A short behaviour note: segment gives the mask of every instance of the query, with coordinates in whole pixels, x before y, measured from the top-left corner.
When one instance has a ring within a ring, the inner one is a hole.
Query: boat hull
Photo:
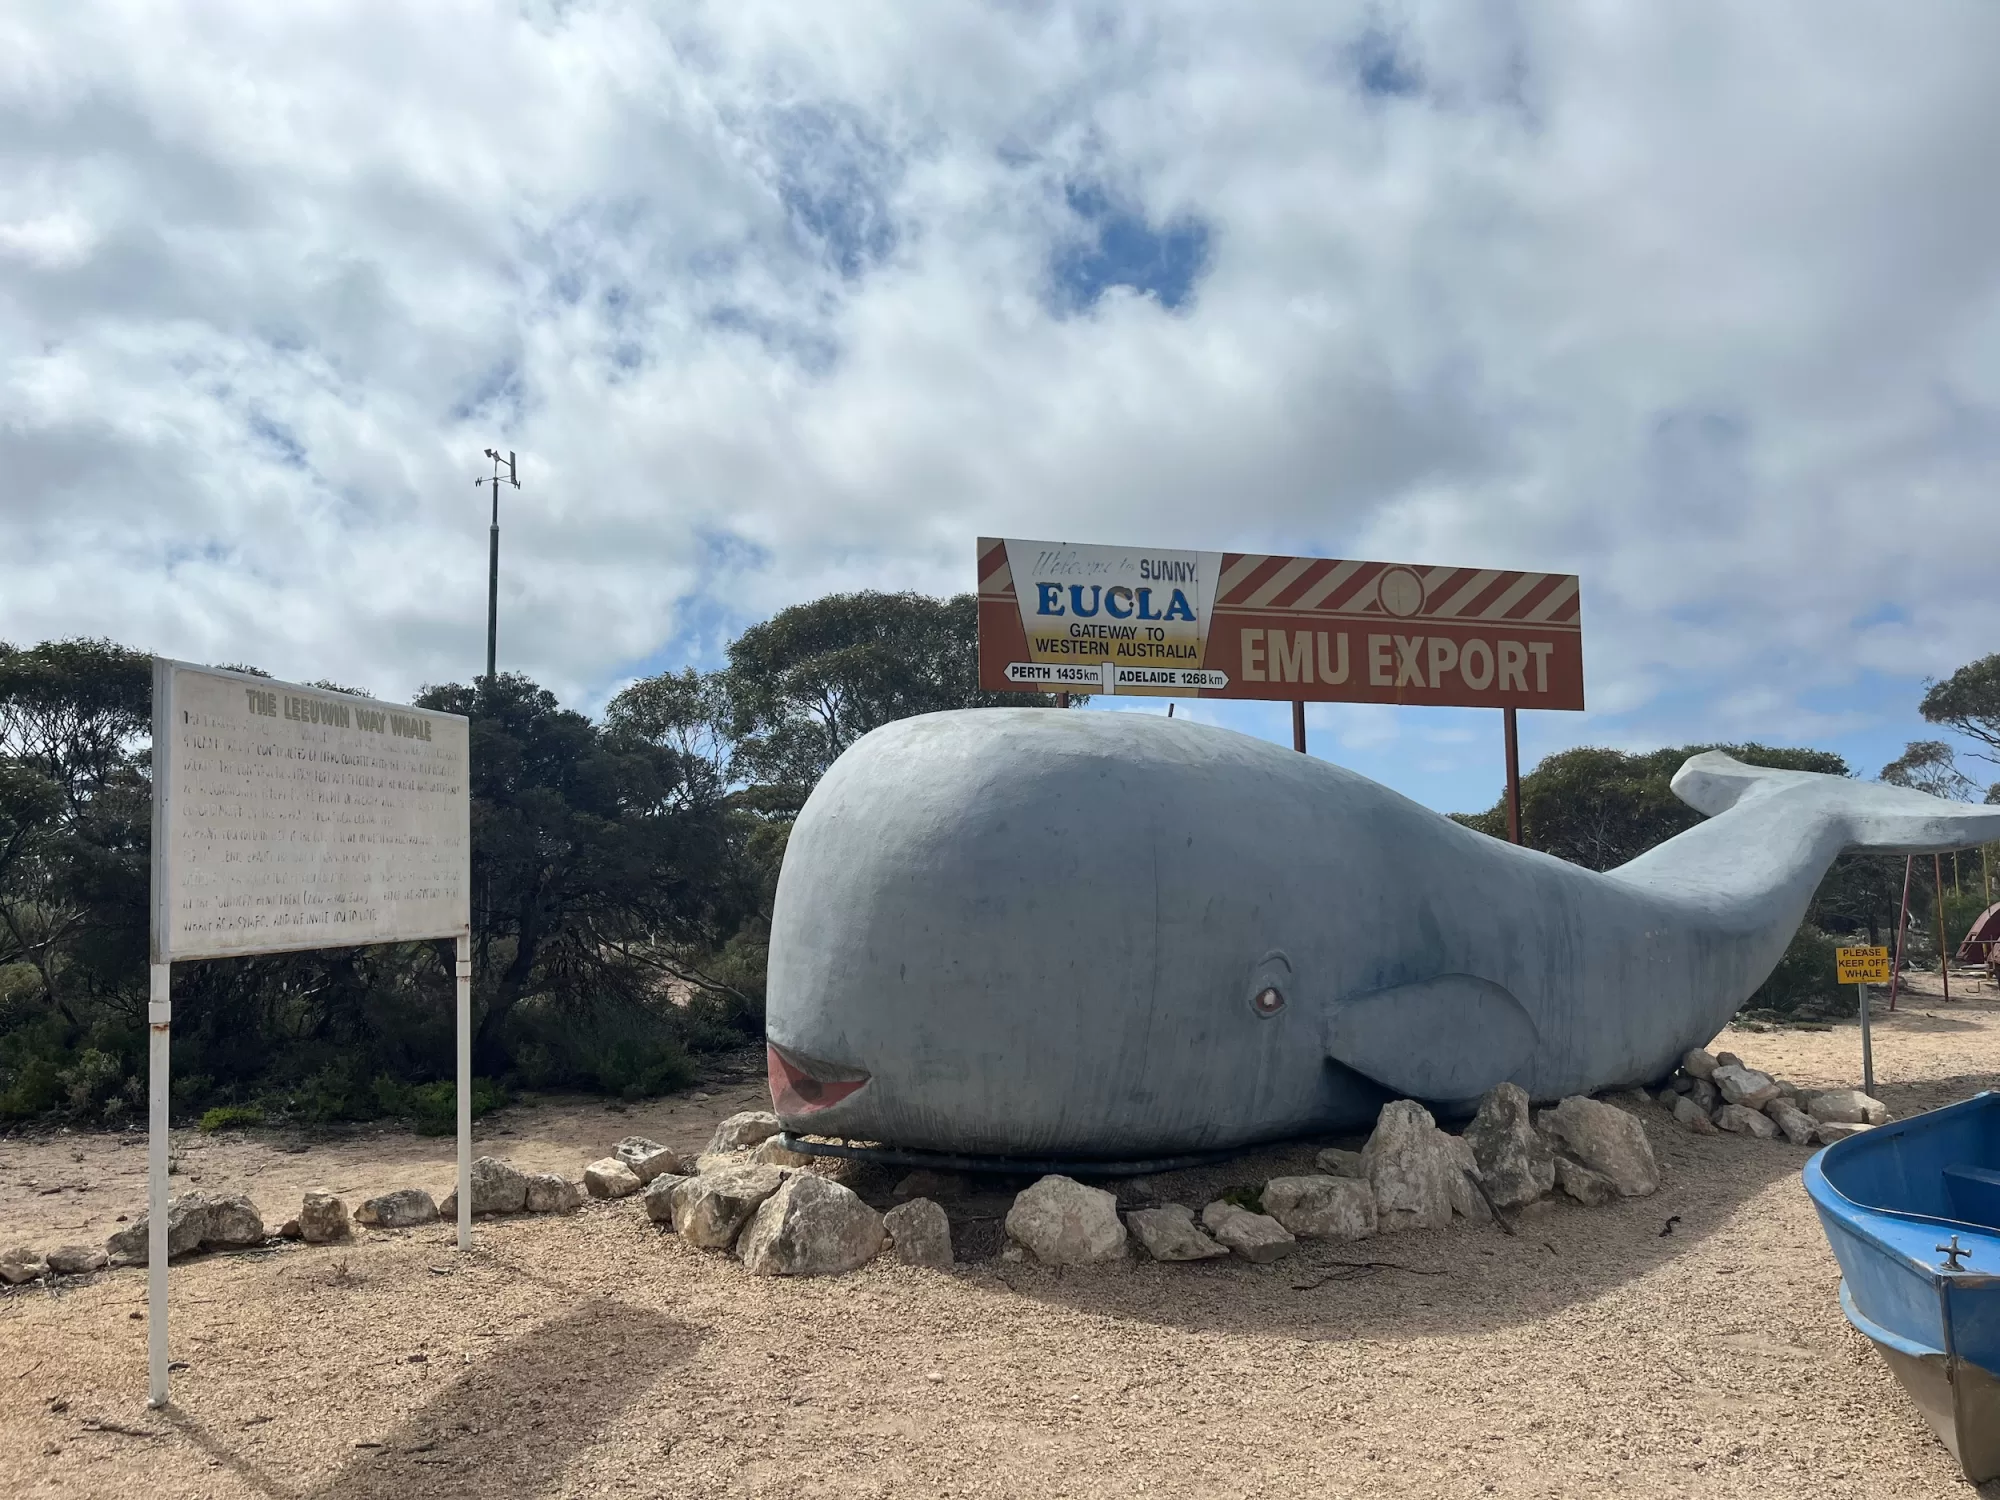
[[[1840,1304],[1850,1324],[1867,1336],[1933,1432],[1973,1483],[2000,1478],[2000,1377],[1979,1366],[1897,1337],[1861,1313],[1855,1306],[1844,1278],[1840,1290]]]

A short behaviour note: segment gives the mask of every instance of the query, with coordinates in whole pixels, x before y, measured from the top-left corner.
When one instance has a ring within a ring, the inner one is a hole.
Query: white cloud
[[[1966,0],[1908,19],[1864,4],[1486,5],[896,4],[187,4],[176,10],[97,1],[0,21],[0,541],[0,638],[95,632],[178,654],[358,682],[389,694],[477,671],[483,650],[486,504],[470,485],[489,443],[521,452],[524,490],[504,495],[502,658],[589,704],[642,663],[711,654],[729,627],[832,587],[968,587],[974,535],[1000,533],[1370,555],[1581,572],[1594,714],[1562,733],[1799,736],[1858,722],[1817,699],[1867,675],[1901,687],[1994,648],[2000,614],[1984,533],[2000,468],[2000,199],[1989,190],[2000,11]],[[1116,222],[1184,236],[1186,301],[1113,288],[1071,316],[1052,269],[1116,281],[1117,244],[1075,259]],[[1389,753],[1394,716],[1315,709],[1348,750]]]

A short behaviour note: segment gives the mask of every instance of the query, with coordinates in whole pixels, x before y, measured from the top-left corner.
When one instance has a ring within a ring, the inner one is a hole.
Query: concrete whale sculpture
[[[896,721],[858,740],[819,782],[792,830],[776,896],[766,1001],[771,1085],[777,1115],[794,1132],[958,1153],[1112,1159],[1214,1149],[1366,1124],[1388,1097],[1414,1097],[1452,1113],[1505,1079],[1541,1099],[1656,1079],[1723,1025],[1777,964],[1828,865],[1844,848],[1931,853],[2000,838],[2000,808],[1974,808],[1879,784],[1745,766],[1715,751],[1688,760],[1672,788],[1709,819],[1618,869],[1601,874],[1473,832],[1355,773],[1254,738],[1197,723],[1129,714],[996,708]]]

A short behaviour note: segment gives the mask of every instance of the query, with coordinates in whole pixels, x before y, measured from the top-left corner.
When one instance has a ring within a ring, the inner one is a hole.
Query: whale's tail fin
[[[1708,751],[1688,759],[1671,780],[1672,791],[1696,810],[1711,816],[1778,796],[1817,803],[1846,827],[1845,847],[1885,853],[1938,853],[1967,848],[2000,838],[2000,808],[1957,803],[1905,788],[1823,774],[1746,765],[1719,751]]]

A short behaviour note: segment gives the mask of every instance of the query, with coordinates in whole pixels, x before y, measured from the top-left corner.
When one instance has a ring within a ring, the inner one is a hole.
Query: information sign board
[[[162,660],[156,664],[154,963],[457,936],[469,933],[469,771],[467,722],[462,717]]]
[[[1207,551],[1184,551],[983,538],[977,541],[980,681],[987,690],[1129,692],[1168,696],[1546,709],[1584,708],[1578,579],[1570,575]]]

